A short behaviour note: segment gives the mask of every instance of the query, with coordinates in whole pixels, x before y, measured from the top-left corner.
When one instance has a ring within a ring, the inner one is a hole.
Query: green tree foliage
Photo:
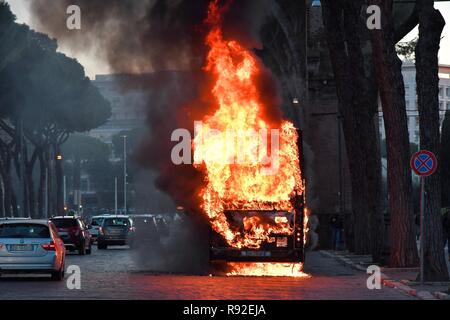
[[[110,107],[108,103],[85,76],[83,68],[77,61],[54,51],[52,47],[52,40],[48,39],[44,41],[41,39],[36,46],[28,46],[23,52],[20,58],[9,64],[0,74],[1,79],[0,88],[0,103],[4,106],[3,111],[12,118],[21,117],[24,121],[24,127],[37,131],[48,125],[53,125],[69,133],[86,131],[101,125],[111,116]]]
[[[108,160],[111,153],[110,146],[100,140],[86,135],[78,134],[74,134],[64,143],[62,147],[62,151],[66,160],[73,160],[78,158],[83,161],[102,160]]]
[[[13,158],[18,176],[22,182],[24,204],[22,206],[25,215],[34,214],[36,205],[34,197],[33,176],[34,165],[38,158],[41,164],[38,202],[41,215],[45,177],[43,172],[48,170],[49,212],[62,211],[62,182],[63,170],[60,161],[52,161],[60,151],[60,147],[72,133],[88,131],[105,123],[112,113],[109,104],[85,75],[83,67],[75,60],[57,52],[57,42],[46,35],[31,30],[25,25],[17,24],[8,6],[4,1],[0,1],[0,125],[3,138],[6,134],[13,143],[1,144],[5,155]],[[3,178],[11,174],[9,166],[4,168]],[[56,194],[57,209],[53,208],[54,194]],[[56,193],[52,190],[56,187]]]

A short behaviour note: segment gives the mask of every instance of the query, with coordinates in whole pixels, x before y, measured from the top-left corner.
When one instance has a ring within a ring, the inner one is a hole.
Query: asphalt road
[[[0,279],[0,300],[15,299],[154,299],[162,300],[169,299],[242,299],[246,300],[285,299],[303,300],[320,299],[343,299],[347,300],[362,299],[412,299],[395,289],[384,287],[380,290],[369,290],[366,286],[367,275],[340,264],[336,261],[317,252],[309,253],[304,271],[312,276],[307,278],[249,277],[231,277],[200,275],[172,274],[157,272],[146,269],[137,257],[140,253],[126,248],[114,247],[105,251],[98,251],[95,247],[91,256],[79,256],[73,253],[67,256],[66,267],[73,265],[79,266],[81,273],[81,289],[69,290],[67,284],[68,274],[64,282],[51,282],[47,276],[3,275]]]

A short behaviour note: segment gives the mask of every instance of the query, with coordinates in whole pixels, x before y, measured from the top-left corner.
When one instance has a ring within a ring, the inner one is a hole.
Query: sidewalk
[[[450,300],[450,296],[448,293],[450,286],[450,282],[427,282],[422,285],[417,280],[419,272],[419,268],[393,268],[381,267],[383,285],[393,288],[396,288],[412,296],[425,300]],[[371,255],[356,255],[352,254],[347,251],[321,251],[322,254],[334,258],[340,262],[360,271],[367,272],[368,266],[373,265]],[[450,274],[450,265],[448,262],[447,264]],[[446,256],[447,262],[449,258]]]

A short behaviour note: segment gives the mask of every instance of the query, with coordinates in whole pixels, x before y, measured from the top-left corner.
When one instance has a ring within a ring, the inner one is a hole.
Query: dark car
[[[164,218],[160,217],[156,217],[155,219],[159,234],[163,237],[168,237],[170,234],[170,229],[168,224]]]
[[[91,254],[92,249],[91,244],[91,235],[82,219],[78,217],[70,216],[60,216],[58,217],[54,217],[50,219],[56,227],[61,238],[64,242],[65,247],[71,252],[77,250],[80,255]]]
[[[160,243],[160,238],[161,236],[157,221],[157,219],[152,215],[136,215],[132,218],[135,229],[135,241],[134,245],[137,247],[141,246],[152,247],[158,247]]]
[[[132,220],[127,216],[105,216],[100,228],[97,240],[97,245],[98,249],[102,250],[106,249],[110,245],[117,245],[121,246],[128,245],[132,246],[135,236],[135,229]]]

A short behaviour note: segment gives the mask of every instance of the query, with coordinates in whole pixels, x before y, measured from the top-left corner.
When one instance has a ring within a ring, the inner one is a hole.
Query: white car
[[[52,279],[56,281],[60,281],[64,279],[66,249],[63,242],[59,236],[57,230],[52,222],[45,220],[11,220],[9,219],[0,221],[0,274],[35,273],[50,274]]]
[[[99,230],[103,222],[103,220],[109,215],[101,215],[99,216],[93,216],[91,220],[91,223],[88,225],[88,229],[92,237],[92,240],[95,241],[97,240],[99,234]]]

